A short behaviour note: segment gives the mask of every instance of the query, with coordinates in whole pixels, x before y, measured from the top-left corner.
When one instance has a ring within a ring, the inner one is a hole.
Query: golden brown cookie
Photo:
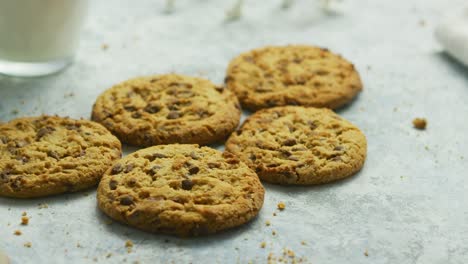
[[[292,46],[274,46],[261,48],[244,53],[232,60],[228,68],[225,81],[228,88],[236,94],[243,106],[251,110],[255,110],[277,106],[292,105],[323,107],[334,109],[342,106],[353,99],[362,89],[362,85],[359,75],[352,64],[340,56],[318,47],[298,45]]]
[[[42,116],[38,117],[20,118],[0,125],[0,196],[23,198],[28,198],[45,196],[67,192],[72,192],[92,187],[98,183],[103,173],[112,165],[113,161],[121,157],[121,145],[117,138],[99,124],[85,120],[77,120],[53,116]]]
[[[367,145],[365,136],[357,127],[342,118],[329,109],[307,108],[296,106],[285,106],[261,110],[249,117],[239,130],[232,134],[226,144],[226,150],[236,155],[250,167],[255,170],[261,179],[268,182],[282,184],[315,184],[326,183],[353,175],[361,169],[365,161]]]
[[[120,222],[151,232],[155,232],[185,236],[193,236],[212,233],[244,224],[257,215],[263,204],[264,190],[256,174],[236,157],[228,152],[223,153],[207,147],[199,147],[195,145],[174,144],[156,146],[140,150],[122,159],[106,172],[99,186],[97,197],[99,207],[112,218]]]
[[[225,139],[238,125],[240,118],[240,108],[237,98],[228,90],[221,86],[217,86],[207,80],[193,77],[172,74],[137,78],[117,85],[109,89],[99,96],[93,108],[92,119],[104,125],[122,141],[137,146],[148,146],[173,143],[195,143],[204,145],[213,143]]]

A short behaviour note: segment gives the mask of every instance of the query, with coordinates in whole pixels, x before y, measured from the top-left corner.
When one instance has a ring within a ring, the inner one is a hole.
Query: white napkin
[[[468,66],[468,8],[460,15],[447,18],[441,23],[436,27],[435,34],[436,38],[449,54],[464,64]]]

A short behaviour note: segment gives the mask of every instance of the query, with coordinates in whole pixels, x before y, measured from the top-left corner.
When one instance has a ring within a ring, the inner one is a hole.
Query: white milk
[[[88,2],[87,0],[0,0],[0,63],[12,62],[13,63],[28,63],[32,65],[35,63],[45,63],[53,61],[69,60],[73,57],[79,41],[79,33],[86,14]],[[3,68],[7,67],[3,64]]]

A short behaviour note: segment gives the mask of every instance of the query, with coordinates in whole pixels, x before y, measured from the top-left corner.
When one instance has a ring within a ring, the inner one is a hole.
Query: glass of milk
[[[88,0],[0,0],[0,74],[15,76],[40,76],[57,72],[69,65],[72,61],[79,42],[80,30],[87,12]]]

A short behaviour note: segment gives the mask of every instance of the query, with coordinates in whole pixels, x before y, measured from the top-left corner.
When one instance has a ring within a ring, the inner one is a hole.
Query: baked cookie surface
[[[184,236],[193,236],[207,234],[244,224],[257,215],[263,204],[264,190],[256,174],[236,157],[228,152],[223,153],[207,147],[198,147],[198,145],[175,144],[156,146],[140,150],[129,155],[117,162],[103,177],[98,189],[97,197],[99,208],[115,220],[146,231]]]
[[[138,146],[148,146],[173,143],[193,143],[204,145],[223,140],[237,127],[240,119],[240,107],[237,99],[232,92],[221,86],[217,86],[205,79],[172,74],[135,78],[116,85],[99,96],[93,108],[92,119],[102,124],[125,143]]]
[[[23,198],[31,198],[81,190],[97,185],[103,173],[112,165],[113,161],[121,157],[121,145],[117,138],[99,124],[85,120],[78,120],[53,116],[41,116],[16,119],[0,125],[0,196]]]
[[[232,60],[228,68],[225,81],[228,88],[235,93],[244,107],[253,110],[277,106],[294,105],[317,107],[325,107],[333,109],[340,107],[353,99],[362,89],[362,85],[359,75],[352,64],[340,56],[319,47],[299,45],[291,46],[272,46],[256,49],[242,54]]]
[[[329,109],[307,108],[296,106],[285,106],[260,110],[248,118],[238,131],[232,134],[226,144],[226,150],[236,155],[258,174],[261,179],[267,182],[282,184],[319,184],[333,181],[353,175],[362,168],[366,157],[367,143],[364,134],[355,126],[342,118]]]

